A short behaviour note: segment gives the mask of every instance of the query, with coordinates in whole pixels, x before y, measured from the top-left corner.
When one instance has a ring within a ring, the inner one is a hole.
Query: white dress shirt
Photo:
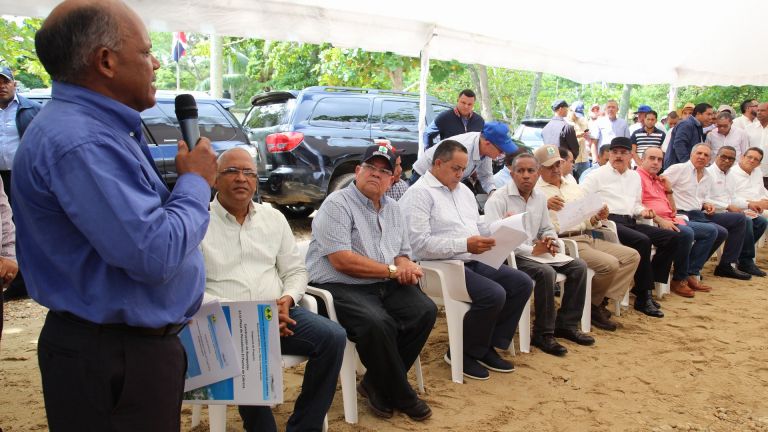
[[[705,142],[710,145],[712,151],[712,155],[715,155],[722,146],[733,146],[736,152],[736,160],[738,161],[750,146],[750,141],[748,136],[744,130],[732,126],[728,134],[724,135],[720,134],[717,129],[714,130],[707,134]]]
[[[596,193],[601,196],[611,213],[616,214],[630,216],[639,216],[645,208],[642,204],[642,190],[640,176],[635,170],[627,169],[624,173],[620,173],[611,166],[609,162],[599,168],[585,178],[581,184],[582,189],[588,193]]]
[[[751,147],[757,147],[763,150],[764,154],[760,167],[762,171],[762,176],[768,176],[768,157],[765,156],[768,155],[768,127],[763,127],[759,121],[755,121],[746,128],[745,131],[747,133]]]
[[[754,169],[751,174],[747,174],[739,165],[734,165],[728,172],[726,180],[729,184],[732,195],[731,203],[744,210],[748,207],[748,201],[756,201],[764,199],[768,199],[768,191],[765,189],[763,181],[763,174],[760,168]]]
[[[713,164],[706,168],[706,169],[712,179],[712,187],[711,187],[706,201],[712,204],[717,212],[725,211],[727,207],[731,204],[733,194],[731,190],[729,182],[727,180],[727,173],[723,172],[716,164]]]
[[[0,108],[0,170],[11,170],[17,149],[20,143],[20,139],[16,122],[16,116],[19,105],[18,97],[15,94],[14,97],[5,109]]]
[[[468,162],[463,175],[462,180],[467,178],[475,171],[477,171],[477,177],[485,192],[489,193],[496,189],[493,174],[492,160],[488,157],[480,155],[480,132],[470,132],[451,137],[450,139],[457,141],[463,145],[467,150],[468,154]],[[430,170],[432,166],[433,156],[439,144],[431,147],[414,163],[413,168],[418,174],[422,176]]]
[[[251,202],[251,208],[242,226],[219,202],[218,197],[210,203],[211,218],[207,233],[201,244],[201,249],[204,257],[206,274],[206,293],[221,298],[232,300],[276,300],[287,294],[293,298],[294,304],[298,304],[306,290],[307,280],[307,271],[297,248],[293,233],[284,215],[270,206]]]
[[[557,238],[557,234],[552,226],[547,208],[547,197],[539,190],[534,189],[527,201],[521,196],[515,182],[511,181],[503,188],[491,195],[484,207],[485,215],[485,222],[489,224],[505,217],[507,212],[513,212],[514,214],[527,213],[522,219],[528,236],[528,242],[522,244],[515,250],[515,254],[521,256],[532,256],[533,242],[545,236]]]
[[[442,183],[429,171],[408,189],[399,202],[402,211],[405,216],[414,259],[457,259],[469,262],[470,255],[467,251],[467,237],[479,235],[490,235],[487,227],[481,223],[474,194],[467,186],[461,183],[452,191]]]
[[[702,177],[699,181],[696,170],[690,160],[689,161],[672,165],[665,170],[663,175],[669,180],[677,210],[685,211],[702,210],[704,202],[709,202],[708,198],[713,182],[709,172],[704,168]]]
[[[750,125],[753,123],[758,122],[756,118],[750,121],[746,116],[742,115],[733,120],[733,126],[734,126],[740,129],[744,130]]]

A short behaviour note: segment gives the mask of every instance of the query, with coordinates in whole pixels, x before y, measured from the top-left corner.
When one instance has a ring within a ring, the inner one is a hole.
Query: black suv
[[[310,87],[300,91],[276,91],[259,94],[251,99],[252,106],[244,121],[244,128],[252,143],[258,147],[260,157],[258,164],[261,197],[268,202],[272,202],[289,216],[306,216],[316,209],[328,194],[346,186],[353,180],[355,168],[366,147],[372,145],[374,139],[388,139],[401,154],[403,169],[408,171],[417,158],[418,150],[419,94],[370,89],[329,87]],[[426,119],[427,125],[439,113],[453,106],[428,96]]]
[[[170,189],[175,185],[178,175],[176,171],[175,158],[177,151],[177,141],[182,138],[175,112],[175,100],[176,92],[159,90],[156,94],[157,104],[141,113],[143,131],[155,163]],[[197,103],[198,111],[198,121],[201,135],[210,139],[214,150],[218,154],[232,147],[241,146],[249,152],[253,158],[257,160],[257,149],[249,141],[237,119],[227,110],[235,104],[230,99],[212,98],[208,94],[197,92],[183,92],[193,94]],[[21,95],[45,105],[51,99],[50,89],[38,89]]]

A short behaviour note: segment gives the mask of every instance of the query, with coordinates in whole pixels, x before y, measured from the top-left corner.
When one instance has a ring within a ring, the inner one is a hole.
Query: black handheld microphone
[[[193,96],[189,94],[181,94],[176,96],[175,101],[175,110],[183,138],[186,142],[191,152],[201,136],[198,125],[198,112],[196,102]]]

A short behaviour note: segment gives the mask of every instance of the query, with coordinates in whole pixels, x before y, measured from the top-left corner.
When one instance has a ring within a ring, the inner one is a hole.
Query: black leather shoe
[[[746,273],[750,275],[761,277],[765,277],[767,273],[757,267],[754,263],[750,263],[746,265],[738,265],[737,268],[740,271]]]
[[[603,330],[611,331],[615,331],[617,327],[615,323],[610,320],[609,315],[606,315],[607,310],[603,310],[603,306],[597,306],[591,305],[591,324],[594,326]]]
[[[540,336],[534,336],[531,341],[531,344],[546,353],[557,356],[565,356],[567,353],[567,349],[556,341],[554,335],[547,334]]]
[[[409,407],[404,408],[400,408],[400,411],[407,415],[412,419],[416,421],[422,421],[427,419],[431,417],[432,413],[431,409],[427,403],[421,399],[417,399],[415,404]]]
[[[729,264],[724,265],[719,265],[715,268],[714,273],[715,276],[730,278],[741,280],[747,280],[751,279],[751,275],[735,268]]]
[[[556,328],[553,335],[557,338],[563,338],[571,341],[576,343],[580,345],[589,346],[595,344],[595,339],[592,337],[576,329]]]
[[[656,307],[655,307],[650,298],[649,298],[644,301],[636,301],[634,305],[635,309],[649,316],[653,317],[660,318],[664,317],[664,313]]]
[[[392,418],[394,411],[392,407],[383,400],[373,391],[367,388],[363,380],[358,384],[357,389],[358,393],[367,400],[367,404],[373,413],[378,416],[384,418]]]
[[[661,309],[661,304],[656,301],[652,298],[650,298],[651,303],[658,309]]]

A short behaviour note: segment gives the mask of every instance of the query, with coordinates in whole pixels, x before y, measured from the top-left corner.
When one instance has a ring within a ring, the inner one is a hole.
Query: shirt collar
[[[57,81],[53,81],[51,99],[86,107],[90,115],[105,123],[117,128],[123,129],[127,132],[133,133],[137,136],[141,136],[141,118],[139,112],[111,98],[83,87],[76,85]]]
[[[506,184],[507,192],[508,196],[519,196],[521,199],[522,197],[514,181],[515,180],[513,180]],[[539,192],[537,191],[535,187],[534,187],[529,198],[533,199],[538,196]]]
[[[652,174],[648,171],[641,167],[638,167],[636,171],[641,175],[646,177],[653,181],[657,181],[658,179],[658,175],[654,174]]]
[[[472,115],[473,117],[474,112],[472,110],[470,113],[467,117],[465,117],[461,115],[456,107],[454,107],[453,110],[454,113],[457,117],[462,118],[471,119]]]
[[[367,197],[360,191],[356,185],[354,180],[348,187],[352,189],[352,193],[361,205],[365,206],[376,213],[376,210],[373,204],[373,201]],[[386,195],[381,198],[380,203],[380,211],[384,209],[385,205],[387,204],[390,199]]]
[[[423,177],[425,186],[435,188],[441,188],[446,191],[451,192],[448,187],[441,183],[431,172],[432,171],[428,171]]]
[[[210,207],[212,212],[219,217],[224,220],[234,222],[239,224],[235,216],[228,212],[220,202],[218,193],[217,193],[214,200],[211,202]],[[261,206],[260,205],[252,201],[249,206],[249,211],[247,217],[252,217],[258,210],[257,206]]]

